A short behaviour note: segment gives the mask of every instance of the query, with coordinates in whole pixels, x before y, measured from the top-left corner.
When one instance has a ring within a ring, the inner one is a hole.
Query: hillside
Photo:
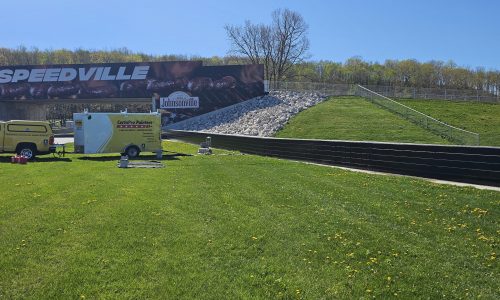
[[[415,109],[454,126],[480,134],[480,145],[487,146],[500,146],[500,104],[469,102],[462,102],[439,100],[397,100],[400,102]]]
[[[333,97],[328,100],[304,111],[292,118],[284,128],[275,135],[279,137],[325,139],[352,140],[360,140],[415,143],[448,144],[448,141],[427,131],[420,127],[397,116],[392,113],[382,109],[366,100],[358,97]]]

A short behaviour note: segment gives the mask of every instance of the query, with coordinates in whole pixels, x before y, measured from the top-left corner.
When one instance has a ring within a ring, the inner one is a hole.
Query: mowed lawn
[[[480,144],[486,146],[500,146],[500,104],[469,102],[463,102],[439,100],[397,100],[400,102],[417,110],[460,128],[475,132],[480,134]]]
[[[389,142],[424,143],[437,144],[449,144],[448,141],[388,111],[383,109],[360,97],[333,97],[328,100],[315,106],[303,111],[290,120],[288,124],[281,130],[277,133],[277,137],[322,139],[382,141]]]
[[[140,299],[242,299],[403,298],[471,298],[498,299],[500,295],[498,253],[500,192],[436,184],[414,178],[357,173],[334,168],[222,151],[212,156],[185,156],[196,152],[196,147],[179,143],[167,142],[164,147],[172,152],[164,161],[164,169],[118,169],[116,155],[95,156],[85,159],[77,155],[69,155],[66,160],[54,160],[47,156],[27,165],[8,164],[9,155],[0,155],[0,299],[94,299],[99,298]]]

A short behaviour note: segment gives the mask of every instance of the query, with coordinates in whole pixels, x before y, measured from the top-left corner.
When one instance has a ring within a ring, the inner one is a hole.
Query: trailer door
[[[84,153],[85,148],[84,145],[84,126],[83,128],[85,114],[79,113],[74,113],[73,115],[74,127],[74,147],[75,153]]]

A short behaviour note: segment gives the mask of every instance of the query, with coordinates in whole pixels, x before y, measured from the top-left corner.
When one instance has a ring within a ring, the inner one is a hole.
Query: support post
[[[160,100],[160,95],[155,93],[152,97],[152,111],[156,112],[157,110],[161,108],[159,107],[157,107],[156,102]]]

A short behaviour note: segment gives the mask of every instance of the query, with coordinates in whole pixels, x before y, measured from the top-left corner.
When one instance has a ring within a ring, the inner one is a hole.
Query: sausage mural
[[[94,103],[99,103],[100,99],[139,98],[157,98],[155,107],[160,108],[160,99],[174,95],[182,94],[197,99],[197,106],[181,107],[167,107],[163,112],[169,122],[177,122],[185,119],[259,96],[264,95],[264,71],[262,65],[203,66],[202,61],[174,61],[168,62],[107,63],[97,64],[46,65],[0,66],[0,100],[13,100],[31,102],[42,102],[46,100],[66,102],[74,102],[80,99],[95,99]]]

